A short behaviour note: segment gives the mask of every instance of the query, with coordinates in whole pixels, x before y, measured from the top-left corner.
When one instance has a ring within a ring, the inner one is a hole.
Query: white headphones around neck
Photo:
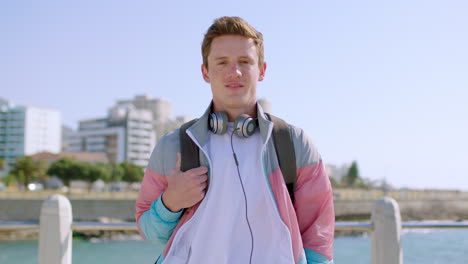
[[[236,119],[234,123],[234,132],[238,137],[242,137],[246,138],[252,135],[255,131],[258,126],[258,121],[246,114],[240,114]],[[212,112],[209,117],[209,128],[213,133],[218,134],[223,134],[227,131],[228,123],[228,118],[226,112]]]

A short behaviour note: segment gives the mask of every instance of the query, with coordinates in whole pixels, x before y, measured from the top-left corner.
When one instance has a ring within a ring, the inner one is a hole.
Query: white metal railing
[[[416,201],[433,200],[448,201],[452,200],[461,201],[466,201],[468,204],[468,192],[464,191],[440,191],[422,190],[400,191],[392,191],[385,193],[384,191],[374,190],[350,189],[346,189],[334,188],[334,202],[341,202],[366,201],[371,201],[371,202],[386,196],[396,199],[400,203],[410,201]],[[37,199],[44,199],[53,194],[63,194],[59,192],[46,190],[32,192],[13,190],[8,189],[6,190],[0,191],[0,197],[25,198],[25,197]],[[108,198],[118,197],[120,194],[112,193],[111,195],[107,193],[89,193],[88,195],[93,197],[100,196]],[[138,195],[138,191],[130,193],[124,195],[130,199],[135,199]]]
[[[136,223],[134,222],[111,223],[93,222],[72,222],[72,230],[79,231],[89,231],[93,230],[112,231],[137,231]],[[419,221],[415,222],[410,221],[406,222],[402,222],[402,229],[461,229],[468,228],[468,221]],[[32,230],[39,230],[40,227],[39,222],[17,221],[5,221],[0,223],[0,231],[9,231]],[[335,223],[335,231],[362,231],[364,232],[373,231],[374,227],[372,222],[361,222],[341,221]]]
[[[93,230],[112,231],[137,231],[136,223],[134,222],[111,223],[93,222],[72,222],[72,230],[79,231],[89,231]],[[410,221],[406,222],[402,222],[402,229],[461,229],[468,228],[468,221],[419,221],[415,222]],[[335,223],[335,231],[362,231],[364,232],[373,231],[374,227],[372,222],[361,222],[341,221]],[[0,231],[39,230],[40,227],[39,222],[17,221],[6,221],[4,222],[0,222]]]
[[[455,221],[457,222],[451,221],[429,221],[415,222],[412,221],[408,222],[403,222],[402,224],[402,228],[413,229],[433,229],[431,228],[438,229],[455,229],[468,228],[468,221]]]
[[[43,204],[41,209],[40,222],[0,222],[0,231],[39,230],[39,264],[71,264],[71,254],[72,230],[79,231],[99,230],[114,231],[124,230],[127,231],[137,231],[135,222],[112,223],[90,222],[72,222],[72,216],[71,205],[68,199],[62,195],[51,195]],[[433,221],[411,222],[401,222],[399,207],[395,200],[387,197],[377,200],[374,204],[372,211],[370,222],[336,222],[335,230],[340,231],[368,231],[372,233],[371,240],[371,264],[402,264],[402,253],[400,241],[401,228],[468,228],[468,221]]]

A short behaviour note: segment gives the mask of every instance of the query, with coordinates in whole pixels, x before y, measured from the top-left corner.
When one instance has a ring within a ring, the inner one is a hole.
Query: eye
[[[220,61],[216,64],[219,65],[224,65],[227,63],[224,61]]]
[[[243,64],[249,64],[249,61],[247,60],[241,60],[240,63]]]

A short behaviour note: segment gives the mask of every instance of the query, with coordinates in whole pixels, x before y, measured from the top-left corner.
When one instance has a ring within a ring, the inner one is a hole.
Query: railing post
[[[403,264],[402,256],[402,252],[400,239],[401,231],[401,217],[398,203],[394,199],[387,197],[375,201],[371,216],[374,227],[374,231],[372,233],[372,245],[371,254],[372,264]]]
[[[72,264],[72,221],[73,221],[71,205],[69,199],[62,195],[52,195],[42,203],[40,218],[39,244],[38,263],[41,264]]]

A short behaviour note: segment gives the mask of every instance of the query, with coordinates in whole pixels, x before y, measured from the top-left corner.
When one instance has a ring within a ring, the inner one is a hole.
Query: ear
[[[201,66],[202,76],[205,81],[205,82],[210,83],[209,75],[208,74],[208,70],[203,63]]]
[[[267,63],[265,62],[263,62],[263,64],[260,68],[260,72],[259,76],[258,81],[263,81],[265,74],[267,66]]]

